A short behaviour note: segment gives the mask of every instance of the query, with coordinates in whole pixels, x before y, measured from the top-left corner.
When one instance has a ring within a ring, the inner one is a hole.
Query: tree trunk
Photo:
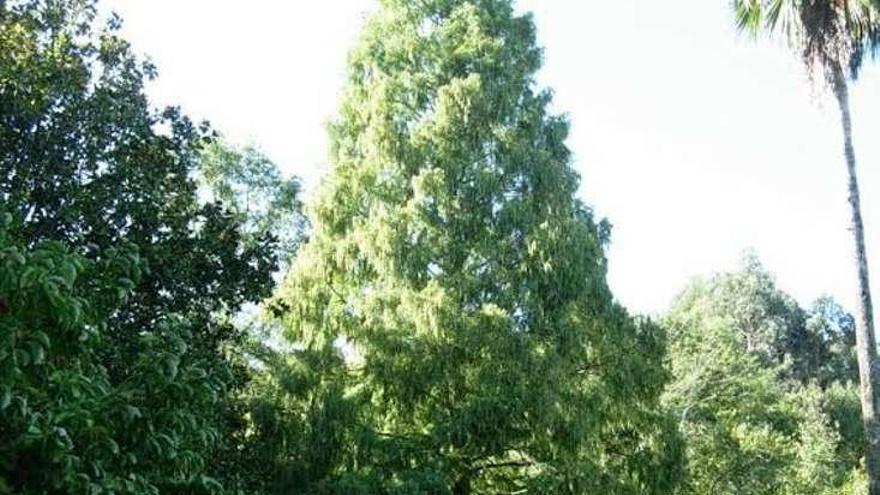
[[[848,174],[848,199],[851,209],[851,222],[858,283],[858,313],[856,321],[856,336],[857,354],[861,387],[861,406],[866,438],[866,467],[869,483],[869,495],[880,495],[880,425],[878,425],[877,408],[880,403],[877,396],[878,376],[877,354],[865,243],[857,176],[855,156],[852,140],[851,121],[847,81],[842,68],[836,67],[833,76],[833,89],[840,107],[844,141],[844,150]]]

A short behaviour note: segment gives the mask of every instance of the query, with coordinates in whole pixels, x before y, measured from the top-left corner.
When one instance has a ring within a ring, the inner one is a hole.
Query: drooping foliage
[[[310,211],[315,230],[296,259],[305,223],[299,212],[299,186],[256,149],[219,142],[207,126],[195,126],[176,109],[152,110],[143,84],[156,74],[118,35],[119,19],[98,28],[94,0],[17,0],[0,3],[0,494],[88,493],[178,494],[589,493],[628,494],[849,494],[865,483],[863,430],[855,385],[854,320],[827,297],[806,311],[775,287],[772,277],[752,258],[742,271],[694,283],[678,299],[662,326],[631,316],[615,302],[605,280],[609,227],[574,197],[580,180],[570,167],[566,119],[549,114],[550,93],[538,90],[533,77],[541,62],[533,23],[504,0],[383,0],[351,56],[346,94],[331,132],[333,167]],[[274,274],[289,267],[286,283],[265,308],[278,319],[261,324],[241,315],[272,291]],[[276,340],[277,324],[289,341]]]
[[[289,339],[302,346],[295,363],[308,398],[298,413],[311,429],[306,444],[319,441],[323,454],[315,460],[312,450],[300,452],[302,468],[292,479],[316,493],[477,493],[527,491],[541,493],[669,493],[677,478],[675,426],[658,410],[658,396],[666,377],[662,364],[663,334],[653,323],[633,319],[614,302],[605,280],[608,227],[574,197],[578,184],[565,143],[568,122],[547,112],[551,94],[535,89],[534,75],[541,62],[531,17],[515,14],[508,0],[441,0],[417,2],[386,0],[368,22],[358,47],[351,53],[348,84],[340,115],[331,128],[333,166],[311,211],[312,234],[270,308],[283,319]]]
[[[818,76],[832,85],[838,84],[836,72],[847,72],[852,79],[857,79],[865,55],[875,54],[880,44],[880,3],[875,0],[733,0],[733,6],[738,28],[754,33],[764,31],[781,33],[798,54],[812,76]]]

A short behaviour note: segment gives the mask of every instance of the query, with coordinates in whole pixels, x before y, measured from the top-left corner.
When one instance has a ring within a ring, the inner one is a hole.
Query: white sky
[[[615,1],[519,0],[519,8],[534,11],[546,60],[539,81],[555,90],[555,110],[569,114],[573,127],[568,142],[583,178],[581,196],[613,224],[609,280],[618,298],[635,312],[661,312],[691,276],[734,268],[744,248],[754,248],[782,286],[805,304],[826,292],[853,309],[855,296],[848,228],[845,174],[837,112],[831,99],[814,98],[797,62],[780,44],[752,41],[735,33],[727,0]],[[137,51],[151,55],[161,74],[150,90],[156,104],[180,104],[195,119],[208,119],[233,141],[256,143],[286,171],[303,177],[308,188],[313,188],[327,168],[325,124],[336,111],[348,49],[356,42],[365,13],[375,8],[373,0],[326,0],[320,3],[273,0],[106,0],[104,4],[125,18],[125,31]],[[852,93],[855,137],[875,299],[880,299],[880,128],[880,61],[867,67]]]

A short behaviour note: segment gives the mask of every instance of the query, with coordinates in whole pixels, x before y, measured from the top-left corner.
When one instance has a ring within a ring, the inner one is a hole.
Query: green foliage
[[[802,309],[792,297],[777,288],[774,280],[753,254],[748,254],[744,257],[741,271],[716,275],[708,280],[696,280],[677,299],[672,313],[693,313],[703,319],[714,318],[726,319],[735,330],[734,334],[744,348],[758,358],[764,366],[777,367],[784,378],[794,379],[804,383],[816,381],[823,386],[838,381],[858,380],[854,348],[854,323],[852,317],[830,298],[819,299],[808,312]]]
[[[813,365],[812,378],[816,379],[821,384],[825,385],[835,382],[858,381],[858,368],[855,345],[855,319],[830,297],[824,297],[815,301],[807,314],[806,331],[814,344],[811,348]]]
[[[811,74],[818,72],[830,83],[834,85],[835,71],[848,70],[854,80],[858,75],[865,54],[874,54],[880,46],[880,3],[875,0],[733,0],[733,7],[738,27],[753,34],[765,31],[770,33],[781,32],[794,50],[798,53]]]
[[[863,451],[862,435],[852,353],[852,320],[830,299],[820,300],[809,315],[787,295],[776,288],[771,277],[753,257],[748,257],[742,270],[695,282],[677,298],[665,321],[669,334],[669,362],[674,379],[664,395],[664,401],[676,414],[687,445],[688,476],[680,491],[684,494],[838,494],[857,471]]]
[[[21,493],[190,493],[220,490],[208,475],[227,476],[215,456],[238,449],[242,422],[235,393],[247,383],[246,363],[229,359],[245,336],[231,318],[245,303],[256,303],[270,293],[281,253],[276,236],[254,230],[230,196],[202,202],[194,179],[212,135],[206,125],[196,126],[174,108],[155,111],[145,97],[144,81],[155,76],[155,68],[133,55],[127,42],[118,35],[119,18],[98,27],[94,0],[17,0],[0,3],[0,204],[3,208],[4,289],[0,304],[4,348],[0,399],[12,413],[0,415],[0,486]],[[295,203],[295,181],[287,181],[278,196]]]
[[[200,149],[210,137],[207,127],[196,127],[174,107],[158,112],[151,109],[144,94],[144,80],[155,75],[154,67],[137,59],[117,33],[119,19],[112,19],[106,28],[95,27],[94,1],[69,0],[48,2],[25,0],[5,3],[0,9],[0,116],[0,200],[14,217],[10,235],[31,246],[48,239],[62,241],[82,256],[126,242],[137,245],[150,270],[144,274],[131,301],[113,319],[130,337],[153,322],[158,314],[186,314],[198,327],[193,330],[206,346],[215,346],[231,332],[212,323],[211,313],[237,309],[243,302],[256,302],[272,290],[271,272],[277,264],[271,239],[246,243],[239,218],[223,202],[200,203],[192,177],[200,163]],[[121,348],[136,346],[131,342],[119,342]]]
[[[219,140],[215,140],[205,146],[201,153],[201,163],[198,171],[201,184],[217,200],[228,206],[240,217],[243,231],[257,243],[266,236],[276,240],[279,260],[287,267],[300,242],[305,226],[299,195],[301,187],[296,177],[284,178],[278,168],[272,161],[253,146],[238,148]]]
[[[315,372],[323,363],[341,360],[337,353],[331,352],[321,354],[289,349],[279,350],[257,343],[250,351],[250,361],[259,363],[247,390],[241,398],[244,419],[247,425],[246,434],[240,441],[241,448],[235,455],[234,469],[245,476],[242,481],[247,493],[287,493],[298,491],[323,493],[331,489],[321,482],[338,468],[342,454],[355,441],[346,433],[346,425],[352,421],[353,406],[336,387],[323,387],[326,378]],[[354,493],[340,485],[336,489],[338,493]],[[376,493],[369,489],[364,493]]]
[[[136,57],[118,33],[119,19],[97,28],[94,0],[15,0],[0,7],[0,493],[188,494],[211,493],[412,494],[529,493],[842,495],[864,485],[864,443],[855,378],[854,320],[830,298],[805,311],[778,288],[753,257],[742,271],[696,282],[681,295],[662,325],[631,316],[615,302],[605,280],[609,226],[574,197],[580,181],[570,166],[566,119],[548,114],[551,93],[535,89],[540,58],[531,17],[517,15],[508,0],[383,0],[351,55],[347,90],[331,132],[333,168],[310,212],[315,231],[294,260],[306,224],[299,212],[299,186],[256,149],[233,147],[173,109],[152,110],[142,87],[156,70]],[[818,39],[806,16],[798,39],[808,63],[827,63],[832,45],[853,68],[876,38],[873,11],[865,4],[839,30]],[[796,2],[736,2],[742,27],[785,25]],[[278,267],[290,268],[286,281],[266,307],[278,320],[257,324],[239,316],[270,293]],[[814,1],[804,15],[851,4]],[[276,342],[273,324],[282,326],[288,342]]]
[[[209,412],[223,387],[219,381],[207,376],[198,360],[186,351],[187,327],[173,320],[159,322],[153,331],[139,334],[140,347],[129,363],[129,379],[115,384],[99,358],[114,330],[107,322],[107,312],[125,305],[142,274],[143,262],[134,246],[103,251],[92,260],[76,255],[52,240],[28,249],[10,242],[4,225],[0,230],[0,406],[3,420],[0,425],[0,476],[6,489],[16,493],[189,493],[209,489],[214,482],[204,476],[206,455],[218,438]],[[99,274],[117,281],[96,290],[81,282]]]
[[[658,393],[664,382],[662,330],[649,322],[632,320],[613,300],[605,281],[607,225],[595,221],[591,211],[573,198],[579,184],[564,143],[569,125],[563,118],[547,115],[550,93],[534,91],[534,74],[541,62],[531,18],[515,15],[507,0],[383,2],[350,58],[349,83],[338,120],[332,125],[333,168],[311,212],[313,234],[301,251],[271,310],[282,316],[288,337],[304,349],[293,357],[304,378],[287,384],[304,388],[310,400],[295,414],[306,427],[300,445],[320,452],[302,452],[293,485],[314,493],[490,493],[523,490],[539,493],[669,493],[678,476],[674,426],[658,409]]]

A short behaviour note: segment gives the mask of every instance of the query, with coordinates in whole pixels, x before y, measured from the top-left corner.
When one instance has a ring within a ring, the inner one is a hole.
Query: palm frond
[[[773,21],[770,29],[777,28],[784,33],[789,44],[794,46],[800,43],[804,35],[803,26],[799,18],[799,5],[797,1],[791,0],[773,0],[774,6],[772,15]]]
[[[763,28],[763,16],[764,6],[762,0],[733,0],[732,5],[735,17],[737,28],[742,31],[747,32],[753,35],[757,35]]]
[[[827,78],[830,73],[845,67],[849,68],[850,76],[856,79],[865,55],[880,56],[880,0],[733,0],[732,5],[737,28],[754,36],[763,33],[784,35],[790,46],[799,53],[811,76],[824,73]]]
[[[766,7],[767,12],[766,21],[767,27],[771,30],[775,29],[776,26],[779,21],[786,4],[790,4],[793,3],[785,0],[768,0]]]
[[[845,0],[842,4],[842,13],[844,30],[850,46],[849,68],[851,77],[855,79],[858,75],[864,56],[876,57],[880,52],[880,0]]]
[[[791,43],[796,43],[802,33],[799,17],[799,7],[801,2],[797,0],[734,0],[732,4],[737,26],[739,30],[755,35],[765,32],[769,34],[779,31],[783,32]]]

